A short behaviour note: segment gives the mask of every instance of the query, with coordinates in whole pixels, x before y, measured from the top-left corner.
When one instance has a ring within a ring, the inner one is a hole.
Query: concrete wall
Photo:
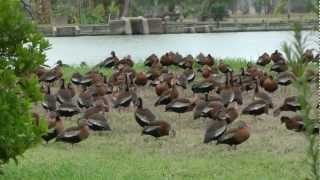
[[[201,33],[224,32],[232,32],[255,31],[271,31],[292,30],[292,26],[295,21],[271,22],[259,22],[243,23],[233,22],[235,23],[227,22],[221,22],[219,28],[215,22],[182,23],[170,22],[163,22],[158,19],[148,19],[148,27],[146,27],[146,23],[142,28],[142,21],[138,19],[133,21],[133,25],[130,21],[122,20],[111,21],[109,25],[95,25],[65,26],[38,26],[38,30],[43,33],[47,36],[72,36],[95,35],[111,35],[140,34],[161,34],[194,33]],[[316,21],[310,21],[308,22],[301,22],[304,30],[309,30],[314,28],[318,25]]]

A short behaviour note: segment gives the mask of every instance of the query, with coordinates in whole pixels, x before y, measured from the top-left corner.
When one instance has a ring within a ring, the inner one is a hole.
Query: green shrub
[[[29,148],[39,142],[41,135],[45,129],[43,124],[37,127],[34,123],[34,120],[31,114],[31,103],[39,101],[42,97],[38,81],[34,73],[37,67],[45,62],[45,56],[44,51],[50,46],[42,35],[37,32],[35,26],[27,20],[21,10],[19,1],[15,0],[0,0],[0,166],[12,159],[17,162],[17,156],[21,155]]]

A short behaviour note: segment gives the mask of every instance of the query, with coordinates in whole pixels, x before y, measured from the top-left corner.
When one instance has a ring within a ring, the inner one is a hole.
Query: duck
[[[188,81],[186,76],[184,75],[186,74],[182,74],[178,76],[176,83],[176,85],[182,87],[183,89],[187,89],[187,87]]]
[[[173,100],[179,97],[179,95],[178,91],[175,86],[176,82],[176,81],[174,78],[171,82],[171,88],[165,91],[160,95],[158,99],[155,103],[155,105],[156,107],[160,105],[166,105],[168,104]]]
[[[82,141],[88,138],[89,136],[89,129],[88,125],[86,121],[80,121],[77,127],[71,127],[65,130],[60,134],[56,137],[56,141],[58,142],[62,142],[69,143],[73,145]]]
[[[222,120],[223,121],[211,121],[207,128],[206,129],[203,142],[204,143],[206,144],[217,140],[225,133],[227,129],[227,125],[226,121]]]
[[[188,68],[184,70],[183,73],[186,77],[188,82],[189,82],[189,83],[194,81],[196,77],[196,75],[192,68]]]
[[[144,72],[140,72],[136,74],[135,81],[134,81],[137,86],[144,86],[148,83],[148,79],[145,73]]]
[[[42,139],[46,141],[46,144],[50,143],[48,142],[50,141],[57,137],[60,133],[62,133],[64,129],[64,125],[63,120],[59,117],[61,116],[56,116],[55,119],[54,125],[48,126],[48,130],[49,129],[47,133],[43,135],[42,134]],[[53,127],[50,126],[55,126]]]
[[[147,108],[144,108],[143,103],[143,101],[141,97],[140,96],[135,104],[136,108],[137,107],[135,111],[135,119],[138,124],[142,127],[148,126],[150,123],[151,122],[156,120],[156,116]]]
[[[43,82],[49,83],[49,85],[51,84],[62,77],[63,75],[63,73],[59,65],[50,70],[45,72],[46,73],[43,73],[39,80]]]
[[[264,54],[259,57],[257,61],[257,65],[264,66],[268,65],[271,61],[271,58],[268,53],[265,52]]]
[[[296,79],[296,77],[292,72],[286,71],[284,72],[282,72],[278,74],[277,80],[278,84],[283,86],[287,86],[293,83],[293,81],[297,80]]]
[[[191,55],[187,55],[187,56],[183,58],[181,62],[178,63],[178,66],[183,69],[191,69],[193,67],[194,61],[193,56]]]
[[[273,108],[273,106],[272,97],[267,94],[268,93],[259,90],[259,79],[256,79],[256,85],[254,93],[254,99],[257,100],[264,100],[269,106],[269,108]]]
[[[281,60],[277,61],[277,63],[275,63],[272,65],[270,70],[278,73],[287,71],[288,69],[288,65],[286,61],[284,60]]]
[[[120,64],[127,66],[132,67],[134,66],[134,61],[132,60],[130,55],[126,56],[128,57],[125,57],[118,62],[118,66]]]
[[[281,120],[281,123],[285,123],[286,128],[289,130],[293,130],[297,132],[306,131],[305,123],[300,115],[296,115],[291,117],[286,116],[282,116],[280,120]],[[312,129],[312,134],[320,134],[319,123],[317,123],[316,120],[311,119],[311,121],[314,121],[315,123],[314,124],[312,123],[314,126],[310,129]]]
[[[247,114],[255,116],[257,116],[261,115],[265,113],[268,114],[269,106],[266,102],[267,101],[263,100],[259,99],[260,100],[256,100],[252,102],[248,105],[242,110],[242,114]]]
[[[214,89],[215,87],[212,81],[212,79],[205,79],[199,82],[194,83],[191,88],[191,89],[194,94],[201,93],[208,93]]]
[[[41,104],[44,109],[48,111],[55,111],[57,107],[56,102],[56,96],[52,94],[51,95],[51,90],[50,86],[47,86],[47,91],[44,97],[44,99],[42,103]]]
[[[233,78],[233,73],[231,70],[230,75],[230,84],[234,93],[235,96],[233,102],[235,102],[240,105],[244,104],[243,103],[243,99],[242,94],[241,84],[235,84]]]
[[[134,94],[130,91],[128,81],[128,76],[126,76],[124,85],[125,87],[125,89],[120,92],[116,98],[113,103],[114,108],[117,108],[121,106],[122,107],[129,107],[134,98],[133,95]]]
[[[159,62],[159,57],[158,59],[157,55],[153,54],[151,55],[144,61],[144,65],[150,67],[154,64],[158,64]]]
[[[60,116],[65,117],[71,117],[75,115],[80,113],[80,109],[75,105],[71,102],[66,102],[62,104],[58,107],[57,112]]]
[[[229,105],[226,109],[226,120],[227,124],[231,124],[233,122],[239,117],[239,113],[238,104],[235,102],[234,102],[230,104]]]
[[[213,66],[214,64],[214,58],[210,55],[212,54],[208,54],[206,57],[199,59],[198,64],[202,65]]]
[[[155,92],[157,96],[161,96],[164,92],[168,91],[170,87],[169,86],[171,85],[166,82],[161,82],[159,83],[155,86]]]
[[[222,99],[223,104],[226,106],[229,106],[227,105],[235,100],[235,95],[234,90],[231,85],[230,87],[229,81],[230,83],[228,73],[225,73],[226,77],[225,86],[221,89],[219,93]]]
[[[61,79],[61,85],[60,89],[57,93],[56,98],[57,96],[57,101],[61,104],[68,102],[72,102],[72,99],[75,95],[75,90],[72,88],[70,83],[69,82],[66,89],[65,86],[65,80],[63,79]]]
[[[87,124],[90,130],[95,131],[111,131],[111,129],[107,121],[107,119],[105,115],[100,113],[95,113],[87,117],[86,122],[87,120]]]
[[[284,60],[284,58],[282,54],[283,53],[281,53],[277,50],[275,50],[271,55],[271,57],[270,57],[273,62],[274,63],[278,63],[280,61]]]
[[[92,106],[93,104],[93,98],[92,93],[88,90],[86,86],[82,86],[82,91],[79,95],[77,101],[78,106],[81,108],[88,108]]]
[[[275,81],[271,75],[269,75],[263,82],[262,87],[263,85],[264,90],[270,93],[271,93],[275,92],[278,88],[278,84],[276,80]]]
[[[160,58],[160,63],[164,66],[169,66],[174,64],[174,60],[176,55],[174,54],[176,53],[170,52],[168,53],[167,53]]]
[[[303,62],[306,63],[312,62],[314,60],[313,49],[307,49],[303,54]]]
[[[156,120],[158,121],[151,121],[149,125],[144,127],[142,131],[142,134],[147,135],[154,136],[152,137],[159,138],[165,136],[169,136],[170,134],[174,136],[175,136],[175,130],[171,128],[171,126],[168,122],[160,120]]]
[[[200,72],[203,78],[206,79],[212,76],[214,72],[213,71],[212,67],[210,67],[206,65],[201,68],[197,70],[199,71],[197,72]]]
[[[103,114],[108,111],[107,107],[104,104],[100,103],[98,104],[97,104],[94,106],[87,109],[83,112],[83,116],[81,116],[85,119],[87,119],[94,114],[99,113],[103,113]]]
[[[194,108],[196,104],[196,98],[195,98],[192,100],[191,100],[184,98],[177,98],[173,100],[168,104],[166,105],[165,110],[167,112],[183,113],[193,111]]]
[[[106,58],[105,60],[97,65],[98,67],[107,68],[111,68],[118,64],[119,62],[119,60],[114,51],[111,51],[111,57]]]
[[[250,138],[250,128],[248,124],[246,122],[242,121],[238,121],[238,122],[233,125],[234,126],[229,126],[223,135],[220,136],[217,140],[217,144],[226,144],[232,147],[233,146],[234,146],[236,150],[237,145],[241,144]]]
[[[292,96],[285,98],[285,99],[283,103],[280,107],[275,110],[273,115],[276,117],[276,116],[280,115],[281,111],[291,111],[295,112],[301,110],[301,104],[300,104],[297,96]]]
[[[219,63],[218,68],[220,72],[225,74],[231,71],[231,67],[230,69],[229,65],[225,64],[223,60],[220,60]]]
[[[76,85],[80,85],[83,78],[83,76],[78,72],[76,72],[72,74],[71,78],[71,82]]]

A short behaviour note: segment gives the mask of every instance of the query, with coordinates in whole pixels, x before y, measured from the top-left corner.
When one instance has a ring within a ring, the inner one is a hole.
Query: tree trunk
[[[130,4],[130,0],[121,0],[120,2],[122,3],[120,3],[121,17],[127,17],[129,12]]]

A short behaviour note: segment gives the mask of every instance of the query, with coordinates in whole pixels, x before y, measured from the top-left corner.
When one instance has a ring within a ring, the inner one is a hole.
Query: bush
[[[44,63],[45,59],[44,51],[49,47],[49,43],[45,40],[43,36],[37,32],[35,26],[29,21],[25,17],[21,8],[18,0],[0,0],[0,167],[11,159],[17,161],[17,156],[21,155],[28,149],[40,141],[42,133],[45,131],[44,124],[36,126],[33,118],[31,114],[31,107],[32,103],[41,100],[42,97],[39,84],[34,72],[39,65]]]

